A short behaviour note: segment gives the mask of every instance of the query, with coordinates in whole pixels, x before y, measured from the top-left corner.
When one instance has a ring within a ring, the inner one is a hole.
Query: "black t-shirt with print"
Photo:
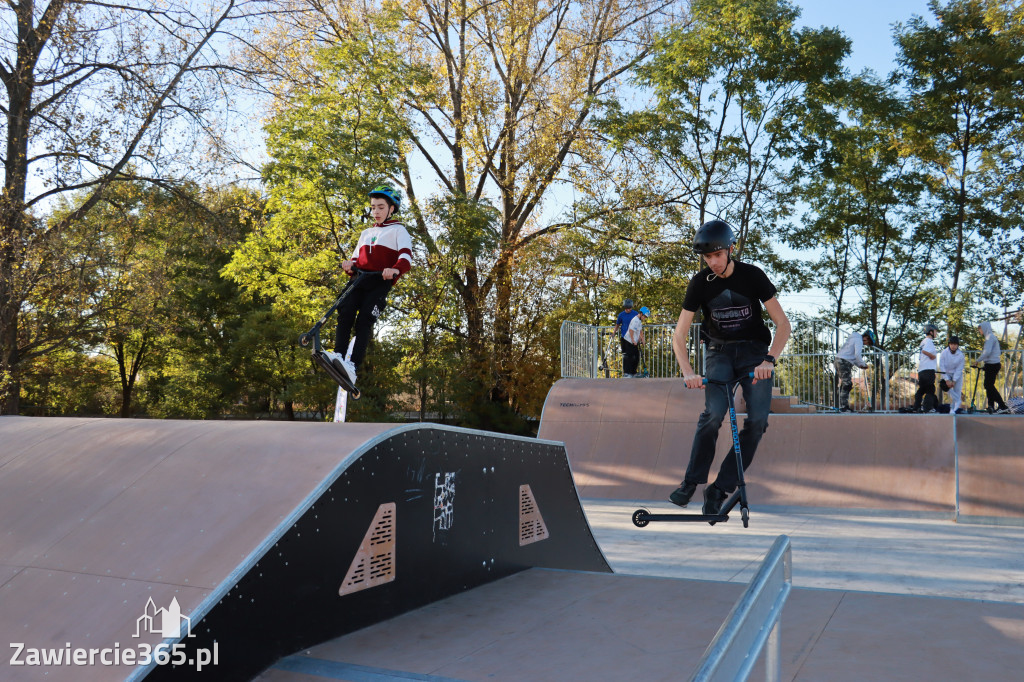
[[[778,292],[765,273],[755,265],[734,261],[735,267],[733,273],[727,278],[715,276],[710,268],[704,268],[690,280],[683,303],[683,308],[692,312],[703,311],[701,333],[704,338],[717,342],[749,340],[771,343],[771,333],[762,318],[762,303],[774,297]]]

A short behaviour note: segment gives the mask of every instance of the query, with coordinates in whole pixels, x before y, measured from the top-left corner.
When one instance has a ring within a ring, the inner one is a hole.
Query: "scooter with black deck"
[[[728,381],[718,381],[705,378],[702,383],[725,386],[728,399],[730,424],[738,476],[737,489],[726,499],[718,514],[653,513],[644,508],[635,510],[632,515],[632,521],[635,526],[642,528],[653,522],[707,522],[712,526],[719,522],[729,521],[729,513],[739,504],[742,524],[747,529],[749,520],[749,511],[745,489],[744,473],[741,450],[739,440],[734,395],[735,389],[739,382],[739,378]],[[747,375],[753,379],[755,373],[751,372]]]

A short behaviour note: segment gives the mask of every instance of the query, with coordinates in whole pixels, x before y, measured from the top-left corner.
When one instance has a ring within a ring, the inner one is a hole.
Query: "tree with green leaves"
[[[244,289],[229,273],[229,265],[248,236],[266,225],[265,199],[248,190],[221,187],[204,189],[197,198],[202,211],[180,211],[173,226],[177,236],[168,240],[167,304],[171,316],[169,328],[155,340],[154,352],[157,357],[146,376],[145,404],[153,416],[212,418],[227,415],[298,417],[300,411],[325,415],[335,394],[316,372],[308,353],[296,346],[297,330],[309,322],[267,296]]]
[[[1019,240],[1024,217],[1005,196],[1013,191],[1012,174],[1006,174],[1006,161],[1020,133],[1024,111],[1024,33],[1021,4],[994,0],[951,0],[945,4],[932,0],[928,3],[934,22],[918,16],[896,27],[899,67],[892,79],[907,90],[909,116],[906,120],[905,153],[918,161],[929,177],[936,213],[933,226],[943,240],[949,261],[941,275],[948,294],[949,324],[958,326],[971,303],[990,301],[1005,305],[1020,292],[1020,286],[1004,286],[1020,253],[1011,246]],[[968,285],[983,275],[993,278],[976,289]],[[990,269],[984,266],[993,259],[998,266]]]
[[[792,247],[818,253],[816,259],[802,266],[809,284],[825,289],[833,299],[829,308],[833,324],[874,329],[884,347],[909,348],[918,325],[937,312],[935,297],[927,306],[937,273],[944,267],[940,245],[926,200],[926,180],[911,161],[900,153],[907,106],[888,85],[867,73],[834,88],[832,100],[808,113],[804,126],[805,152],[792,171],[794,197],[809,209],[801,221],[787,226],[786,239]]]
[[[656,94],[653,107],[633,112],[613,108],[608,120],[624,153],[636,159],[633,163],[647,169],[651,184],[663,187],[661,194],[666,200],[690,206],[696,226],[716,216],[728,221],[738,230],[738,252],[751,248],[765,255],[771,254],[770,237],[776,217],[784,210],[784,159],[797,151],[801,108],[841,76],[841,61],[849,50],[849,41],[834,29],[796,29],[799,10],[785,0],[693,0],[689,22],[671,28],[660,39],[651,60],[638,69],[638,82]]]
[[[142,178],[161,183],[188,170],[188,161],[221,116],[226,76],[239,68],[228,60],[227,36],[247,31],[255,15],[267,6],[266,0],[218,0],[201,9],[186,0],[108,3],[95,0],[18,0],[3,5],[0,109],[0,133],[5,139],[3,190],[0,203],[0,412],[14,414],[19,411],[19,375],[26,362],[63,345],[68,339],[94,333],[100,310],[85,304],[92,295],[87,282],[74,278],[75,258],[68,256],[71,226],[85,218],[113,183]],[[77,197],[58,220],[46,220],[57,197]]]
[[[291,63],[270,133],[272,203],[280,201],[280,213],[337,202],[344,193],[332,173],[363,173],[402,184],[408,199],[408,225],[417,245],[444,269],[437,271],[461,309],[456,333],[465,350],[461,371],[472,378],[470,406],[494,405],[493,416],[516,408],[514,373],[532,336],[518,326],[532,317],[515,305],[520,272],[546,278],[527,257],[533,244],[579,223],[544,216],[545,203],[575,165],[598,153],[595,112],[652,47],[655,23],[672,2],[661,0],[579,2],[575,0],[533,0],[511,3],[429,0],[375,5],[341,2],[332,5],[292,0],[292,22],[271,27],[259,63]],[[248,247],[247,262],[267,261],[263,272],[286,272],[289,282],[271,273],[258,286],[301,289],[314,283],[327,284],[331,264],[352,241],[356,226],[348,226],[348,241],[324,239],[323,227],[331,218],[311,214],[302,217],[303,229],[291,235],[292,252],[301,249],[312,270],[289,268],[275,248]],[[274,178],[282,164],[281,140],[311,149],[318,157],[288,167],[303,176],[302,187],[291,194]],[[315,118],[312,97],[322,97],[324,117]],[[278,126],[296,116],[310,125]],[[317,183],[336,183],[329,190],[313,194]],[[350,185],[363,191],[373,184],[367,179]]]

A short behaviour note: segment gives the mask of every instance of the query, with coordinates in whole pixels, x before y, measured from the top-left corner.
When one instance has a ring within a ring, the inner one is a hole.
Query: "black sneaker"
[[[706,486],[704,490],[704,497],[703,514],[712,516],[720,513],[723,504],[729,495],[715,485],[711,484]]]
[[[696,484],[691,483],[685,481],[669,495],[669,500],[674,504],[681,507],[686,507],[691,499],[696,489]]]

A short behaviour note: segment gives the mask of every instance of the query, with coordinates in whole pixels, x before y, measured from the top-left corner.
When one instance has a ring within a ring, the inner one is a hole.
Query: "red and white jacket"
[[[395,281],[412,267],[411,253],[412,244],[410,236],[402,223],[396,220],[387,220],[383,223],[363,230],[359,238],[353,257],[356,262],[356,267],[365,271],[381,271],[387,268],[395,268],[400,272]]]

